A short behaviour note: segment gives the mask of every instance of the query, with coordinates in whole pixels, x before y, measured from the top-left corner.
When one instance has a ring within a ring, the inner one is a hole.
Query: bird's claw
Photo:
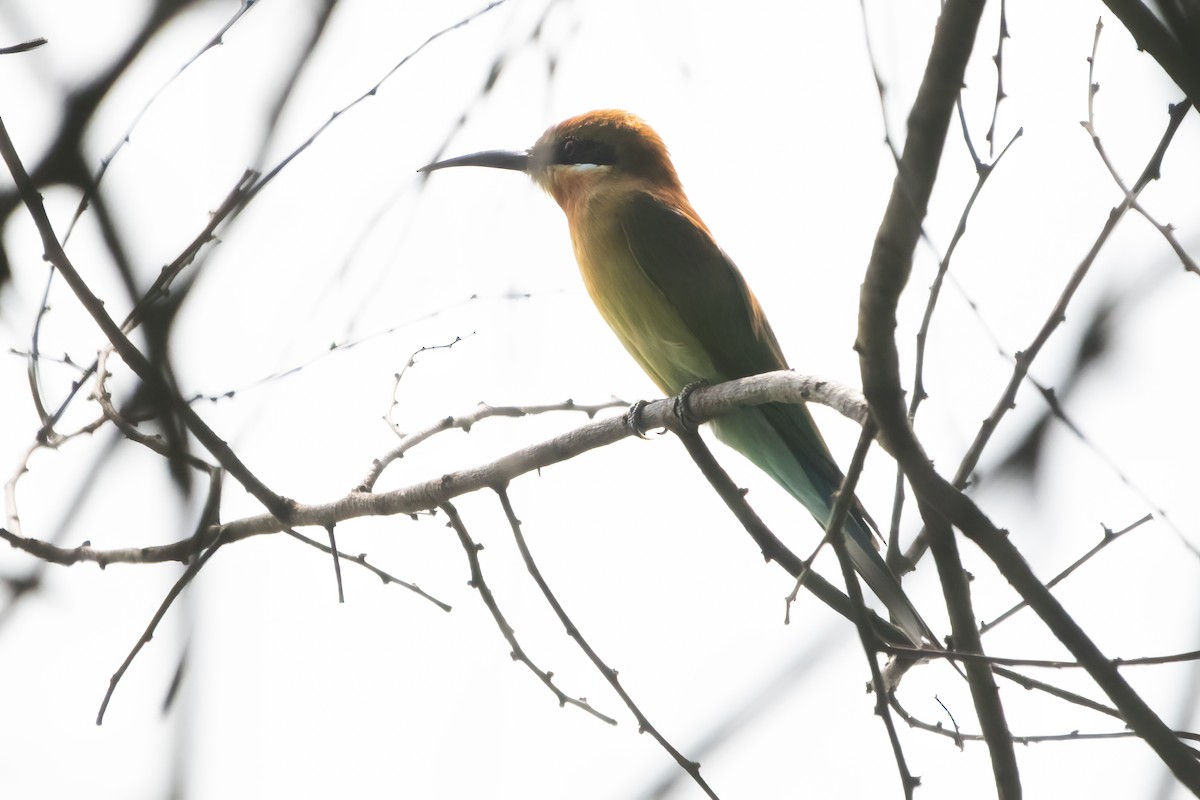
[[[686,385],[674,399],[673,412],[685,431],[694,431],[698,429],[700,422],[691,412],[689,406],[690,395],[696,390],[709,384],[703,380],[698,380]]]
[[[651,438],[646,435],[646,427],[643,422],[642,418],[644,409],[648,403],[644,400],[639,400],[630,405],[625,417],[626,423],[636,437],[645,440]]]

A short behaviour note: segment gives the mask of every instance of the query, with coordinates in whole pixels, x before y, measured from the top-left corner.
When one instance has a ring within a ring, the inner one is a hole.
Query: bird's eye
[[[583,139],[573,136],[568,136],[558,143],[554,149],[554,164],[587,164],[595,167],[610,166],[617,163],[617,154],[612,145],[592,139]]]
[[[575,136],[568,136],[558,143],[554,157],[555,163],[565,165],[591,165],[595,166],[614,165],[616,161],[616,152],[611,144],[589,139],[581,139]]]

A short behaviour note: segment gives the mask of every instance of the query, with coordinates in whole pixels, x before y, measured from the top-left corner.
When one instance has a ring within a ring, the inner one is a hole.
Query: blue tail
[[[752,408],[745,408],[723,416],[712,423],[718,438],[741,453],[770,476],[807,508],[823,527],[828,523],[834,495],[840,485],[843,476],[828,450],[806,406],[798,404],[787,405],[771,403]],[[861,506],[856,502],[846,520],[845,529],[849,555],[856,570],[887,608],[895,622],[918,648],[926,636],[933,638],[929,629],[878,552]]]

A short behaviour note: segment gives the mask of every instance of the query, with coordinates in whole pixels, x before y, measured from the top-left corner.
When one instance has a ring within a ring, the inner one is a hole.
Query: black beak
[[[417,172],[426,173],[447,167],[470,166],[479,166],[527,172],[529,164],[529,153],[498,150],[490,150],[439,161],[422,167]]]

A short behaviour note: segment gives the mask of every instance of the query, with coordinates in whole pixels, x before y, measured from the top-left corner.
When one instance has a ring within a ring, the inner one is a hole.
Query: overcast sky
[[[410,431],[476,406],[652,398],[658,393],[609,333],[582,289],[560,209],[519,173],[456,169],[420,182],[414,170],[437,156],[530,145],[550,123],[593,108],[623,107],[647,119],[665,138],[692,202],[758,294],[794,370],[857,386],[857,293],[895,173],[883,126],[902,144],[904,119],[920,81],[939,4],[866,3],[867,29],[887,92],[880,108],[858,3],[507,2],[433,42],[322,132],[221,236],[172,336],[183,392],[236,397],[195,407],[271,488],[306,503],[342,498],[397,441],[383,414]],[[176,578],[180,565],[52,568],[0,627],[0,791],[7,797],[161,797],[179,773],[190,797],[642,797],[670,779],[674,798],[701,797],[565,634],[523,567],[496,496],[482,492],[456,500],[495,594],[527,653],[566,692],[619,721],[615,728],[557,700],[510,652],[473,588],[465,555],[443,515],[361,520],[338,527],[338,544],[453,606],[452,613],[347,563],[340,605],[329,558],[284,536],[259,537],[220,550],[169,614],[119,685],[102,728],[93,723],[106,686]],[[782,624],[791,578],[763,558],[670,435],[615,445],[516,480],[509,491],[537,561],[562,604],[660,732],[691,759],[722,798],[900,796],[893,756],[864,684],[869,674],[852,627],[805,595]],[[1083,439],[1055,425],[1035,488],[990,472],[1045,408],[1028,385],[982,460],[978,500],[1047,580],[1114,529],[1161,508],[1162,516],[1093,559],[1057,593],[1109,656],[1124,658],[1196,650],[1200,517],[1195,468],[1199,276],[1185,273],[1157,230],[1131,213],[1105,247],[1032,375],[1059,390],[1088,321],[1105,301],[1117,300],[1112,346],[1066,403]],[[919,434],[942,474],[951,475],[1025,349],[1122,196],[1079,123],[1087,117],[1088,67],[1098,16],[1104,18],[1095,73],[1097,131],[1123,179],[1132,184],[1157,144],[1180,93],[1100,3],[1009,4],[997,145],[1023,130],[977,200],[931,328]],[[264,154],[258,152],[265,108],[308,32],[316,4],[262,0],[175,80],[170,80],[239,7],[214,1],[170,24],[106,98],[88,134],[93,169],[135,125],[102,184],[145,285],[192,240],[247,167],[272,168],[429,37],[482,8],[482,2],[342,2]],[[182,505],[158,459],[103,432],[33,456],[15,495],[24,536],[109,548],[165,544],[189,536],[201,498]],[[0,114],[27,165],[44,155],[62,97],[111,62],[140,24],[148,4],[18,0],[0,11],[0,45],[45,35],[46,47],[0,59]],[[1017,750],[1028,796],[1149,797],[1164,774],[1144,743],[1118,739],[1034,744]],[[489,421],[434,437],[383,473],[381,491],[475,465],[583,424],[582,413]],[[976,178],[958,121],[953,126],[898,330],[906,387],[928,289]],[[993,784],[986,749],[899,726],[922,799],[988,796]],[[1194,254],[1200,251],[1200,124],[1191,113],[1143,203]],[[3,228],[15,276],[0,293],[3,348],[26,353],[46,274],[33,224],[19,211]],[[923,722],[978,729],[967,686],[945,665],[925,665],[906,676],[899,700]],[[1015,735],[1119,732],[1107,717],[1004,683],[1001,694]],[[716,450],[761,515],[798,553],[807,554],[820,535],[808,514],[734,453]],[[1,358],[0,470],[9,482],[38,428],[20,354]],[[969,135],[987,162],[999,5],[990,3],[963,97]],[[105,341],[58,281],[43,326],[41,352],[88,362]],[[1169,724],[1197,729],[1187,665],[1126,672]],[[68,253],[116,317],[128,306],[89,212],[72,235]],[[1065,659],[1064,650],[1026,611],[984,638],[992,654]],[[979,617],[994,620],[1016,597],[978,550],[964,545]],[[874,451],[858,493],[877,520],[890,516],[895,465]],[[935,571],[927,559],[905,585],[937,632],[949,631]],[[855,425],[820,407],[813,412],[844,466],[858,435]],[[55,228],[64,230],[80,197],[68,188],[43,189]],[[182,696],[166,718],[160,707],[184,647],[190,655]],[[1100,699],[1079,669],[1030,674]],[[230,486],[221,519],[259,514],[257,502]],[[43,365],[50,396],[60,398],[76,374],[64,365]],[[33,561],[5,549],[0,575],[24,575]],[[81,396],[62,429],[85,423],[97,410]],[[907,542],[920,526],[910,503],[901,528]],[[462,341],[420,354],[396,388],[395,377],[416,350]],[[113,390],[132,385],[119,367]],[[839,576],[828,553],[817,567]]]

